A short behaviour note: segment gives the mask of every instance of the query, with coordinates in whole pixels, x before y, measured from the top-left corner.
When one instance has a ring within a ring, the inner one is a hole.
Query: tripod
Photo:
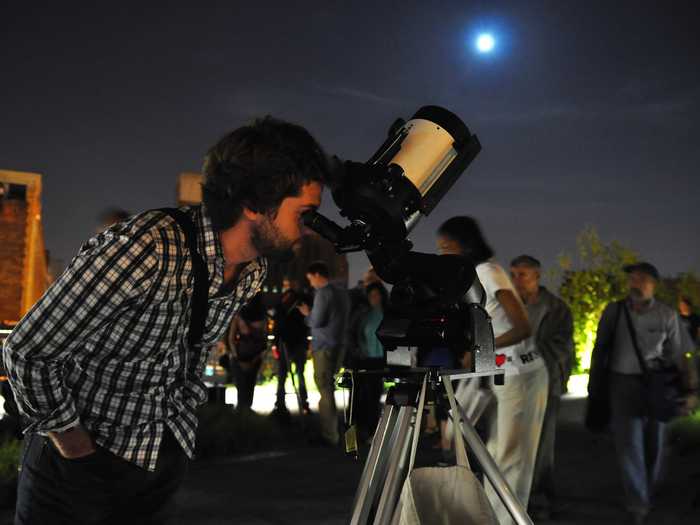
[[[397,505],[403,484],[406,478],[413,433],[420,432],[420,428],[415,428],[415,418],[417,411],[423,409],[422,403],[418,402],[421,385],[414,382],[400,382],[389,391],[384,411],[374,436],[371,447],[354,500],[350,525],[391,525],[398,518]],[[475,378],[495,374],[490,373],[447,373],[432,370],[415,372],[418,377],[434,384],[441,383],[451,402],[460,412],[462,423],[460,427],[463,436],[493,487],[518,525],[533,525],[520,502],[511,489],[462,408],[455,401],[451,381],[455,379]]]

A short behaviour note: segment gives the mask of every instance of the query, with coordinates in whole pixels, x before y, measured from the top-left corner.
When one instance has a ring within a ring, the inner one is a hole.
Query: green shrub
[[[686,453],[700,450],[700,411],[696,411],[693,415],[686,417],[677,419],[670,423],[668,429],[671,442],[678,451],[682,453]]]
[[[11,440],[0,443],[0,483],[7,483],[12,482],[17,479],[21,450],[21,442],[13,439]]]
[[[559,261],[560,269],[552,276],[561,278],[560,295],[571,309],[574,323],[574,340],[576,351],[575,373],[587,372],[590,367],[590,357],[595,341],[599,319],[606,304],[621,298],[626,294],[626,277],[622,267],[637,260],[636,253],[616,242],[604,243],[594,228],[588,227],[577,236],[577,256],[562,255]]]
[[[657,289],[656,296],[662,301],[675,308],[680,296],[684,296],[690,299],[695,308],[695,313],[700,312],[700,277],[693,272],[683,272],[672,278],[664,278]]]

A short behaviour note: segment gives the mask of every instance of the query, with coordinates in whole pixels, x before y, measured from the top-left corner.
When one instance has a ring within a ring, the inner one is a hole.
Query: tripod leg
[[[386,479],[373,525],[391,525],[394,513],[405,478],[412,435],[412,431],[421,431],[412,427],[412,419],[417,410],[412,406],[402,406],[399,411],[397,426],[395,430],[394,446],[390,454]]]
[[[500,471],[497,465],[469,420],[463,408],[457,404],[457,408],[460,412],[462,421],[461,428],[462,433],[468,445],[476,457],[484,472],[491,483],[515,522],[519,525],[533,525],[532,521],[527,514],[521,503],[515,495]]]
[[[399,413],[400,406],[386,405],[382,417],[376,429],[368,457],[365,464],[360,482],[354,499],[352,516],[350,521],[350,525],[366,525],[378,494],[378,490],[384,485],[387,463],[386,459],[392,447],[395,436],[395,428]]]

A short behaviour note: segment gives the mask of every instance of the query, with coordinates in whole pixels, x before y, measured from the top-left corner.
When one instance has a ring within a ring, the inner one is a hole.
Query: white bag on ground
[[[457,465],[452,467],[430,467],[413,469],[420,431],[420,427],[424,405],[426,382],[424,382],[419,403],[407,479],[403,486],[394,521],[400,525],[498,525],[482,486],[469,468],[464,441],[460,432],[455,442]],[[453,416],[458,425],[461,419],[456,407],[451,385],[445,385],[452,408]]]

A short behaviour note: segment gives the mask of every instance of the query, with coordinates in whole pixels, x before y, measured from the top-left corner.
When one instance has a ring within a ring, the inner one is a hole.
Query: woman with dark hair
[[[486,309],[492,321],[495,339],[496,353],[505,356],[503,367],[506,375],[505,386],[495,386],[492,381],[491,386],[497,401],[486,414],[488,426],[488,438],[487,447],[511,487],[524,507],[527,507],[547,399],[548,379],[544,361],[536,351],[530,351],[524,342],[531,332],[526,310],[506,272],[499,264],[492,260],[494,253],[485,238],[477,222],[472,217],[455,217],[445,222],[438,230],[437,248],[441,255],[460,255],[470,258],[476,266],[477,275],[486,293]],[[501,525],[512,523],[512,519],[490,484],[486,484],[487,495]]]
[[[386,287],[380,282],[372,282],[365,289],[367,302],[358,313],[351,329],[351,344],[357,353],[352,366],[356,369],[374,370],[384,368],[385,361],[383,347],[376,334],[381,323],[389,300],[389,296]],[[359,437],[361,441],[366,441],[372,436],[378,423],[381,409],[380,404],[380,399],[383,392],[383,378],[381,374],[370,374],[355,374],[355,392],[354,407],[358,425]]]

